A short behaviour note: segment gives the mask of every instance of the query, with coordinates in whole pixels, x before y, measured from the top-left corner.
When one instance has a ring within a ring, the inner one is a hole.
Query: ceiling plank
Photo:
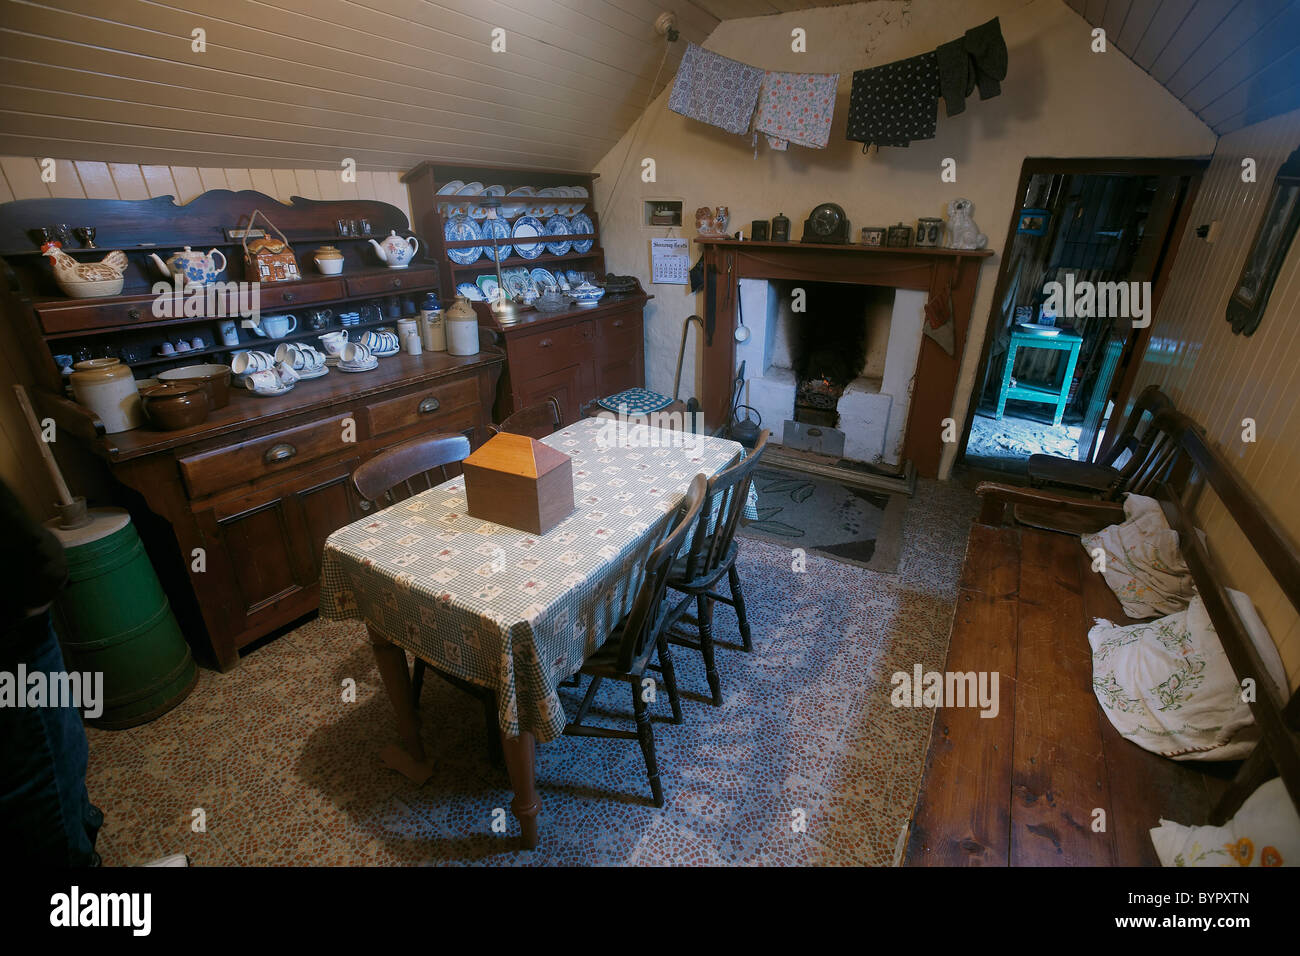
[[[1231,15],[1220,24],[1174,73],[1163,80],[1170,91],[1181,99],[1196,84],[1236,52],[1246,41],[1290,4],[1293,0],[1245,0],[1234,7]]]

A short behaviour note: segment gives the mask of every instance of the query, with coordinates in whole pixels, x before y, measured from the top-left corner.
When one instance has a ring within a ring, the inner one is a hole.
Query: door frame
[[[1152,287],[1152,323],[1128,336],[1117,375],[1112,379],[1111,396],[1116,409],[1122,408],[1132,387],[1140,361],[1134,361],[1145,349],[1158,307],[1179,249],[1204,170],[1209,166],[1210,157],[1184,159],[1134,158],[1072,158],[1026,157],[1023,161],[1016,189],[1016,201],[1011,209],[979,360],[969,396],[959,455],[954,464],[964,464],[969,437],[983,384],[980,372],[988,361],[996,332],[994,317],[1006,292],[1010,260],[1006,253],[1014,240],[1022,202],[1030,180],[1035,175],[1127,175],[1188,176],[1188,186],[1168,230],[1164,247],[1159,257]],[[1096,448],[1104,448],[1114,432],[1113,427],[1118,416],[1113,414]]]

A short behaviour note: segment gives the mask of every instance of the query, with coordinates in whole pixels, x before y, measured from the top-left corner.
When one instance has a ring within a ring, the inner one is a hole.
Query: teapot
[[[379,258],[391,268],[406,268],[419,248],[418,240],[414,237],[399,237],[395,231],[390,231],[390,235],[380,243],[373,239],[369,240],[370,244],[374,247]]]
[[[215,248],[206,253],[191,250],[191,246],[185,246],[183,250],[175,253],[164,262],[155,252],[150,256],[163,276],[169,279],[179,275],[186,284],[201,285],[214,281],[226,270],[227,262],[224,254]],[[216,259],[220,259],[220,267],[216,265]]]

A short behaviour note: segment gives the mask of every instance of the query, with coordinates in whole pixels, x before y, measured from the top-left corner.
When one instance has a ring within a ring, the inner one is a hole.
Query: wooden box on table
[[[571,460],[568,456],[527,436],[501,433],[491,438],[463,462],[468,513],[473,517],[540,535],[549,531],[575,510]]]

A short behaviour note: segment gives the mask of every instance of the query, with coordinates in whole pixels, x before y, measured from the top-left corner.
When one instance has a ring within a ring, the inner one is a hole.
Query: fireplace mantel
[[[699,237],[706,271],[705,332],[701,403],[708,426],[718,427],[726,423],[735,375],[735,330],[739,279],[758,279],[849,283],[928,291],[933,297],[951,289],[956,347],[951,357],[932,339],[925,337],[918,360],[903,455],[913,462],[921,476],[936,477],[942,452],[942,420],[950,415],[980,268],[992,251],[741,240]]]

